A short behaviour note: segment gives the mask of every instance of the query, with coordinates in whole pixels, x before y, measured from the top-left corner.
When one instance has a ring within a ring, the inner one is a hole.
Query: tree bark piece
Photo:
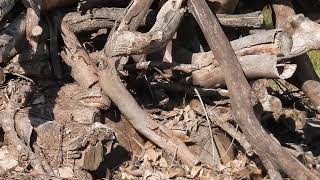
[[[261,11],[257,11],[255,12],[244,14],[233,14],[235,15],[227,14],[217,14],[217,18],[218,18],[220,23],[224,26],[229,27],[243,27],[256,28],[260,28],[263,24],[263,15]]]
[[[242,56],[238,57],[239,61],[246,76],[249,79],[269,78],[274,79],[287,79],[291,77],[294,73],[298,65],[292,64],[284,64],[278,63],[278,59],[276,56],[268,55],[249,55],[247,56]],[[215,61],[209,65],[193,72],[192,75],[192,79],[193,85],[198,85],[202,87],[208,88],[217,87],[225,85],[223,72],[221,66],[219,66],[216,59],[214,59]],[[209,60],[214,58],[212,52],[206,53],[200,53],[194,54],[192,59],[195,66],[200,61],[206,61],[207,57]]]
[[[312,173],[297,160],[288,152],[284,149],[276,142],[272,138],[263,128],[260,123],[251,101],[252,97],[252,90],[245,77],[240,64],[228,40],[224,34],[215,15],[210,10],[208,6],[204,0],[189,0],[189,5],[205,36],[209,45],[216,57],[224,73],[225,80],[228,88],[231,100],[231,103],[236,120],[247,139],[253,146],[254,150],[261,159],[263,163],[266,167],[270,175],[276,175],[277,178],[281,178],[280,174],[276,171],[282,170],[290,176],[299,179],[319,179],[316,175]]]
[[[66,15],[65,19],[68,23],[73,31],[77,33],[85,31],[91,31],[108,28],[112,28],[114,25],[118,25],[117,21],[126,10],[123,8],[109,8],[105,7],[103,8],[95,8],[91,10],[86,12],[85,14],[81,14],[81,12],[71,12]],[[236,27],[249,27],[258,28],[262,26],[263,22],[263,16],[260,10],[252,13],[244,14],[233,15],[225,14],[218,14],[217,16],[220,22],[223,26]],[[156,11],[149,10],[147,14],[139,24],[139,26],[145,26],[150,27],[154,24],[156,17]]]
[[[115,25],[119,25],[119,23],[117,23],[118,18],[125,12],[125,8],[95,8],[94,10],[88,11],[84,14],[83,15],[79,12],[71,12],[65,15],[64,20],[69,24],[71,29],[76,33],[82,32],[85,31],[92,31],[107,28],[111,28]],[[140,25],[145,25],[146,19],[145,19],[141,22],[142,24]],[[148,13],[148,17],[151,13]]]
[[[315,30],[320,29],[320,25],[307,19],[300,16],[295,16],[295,14],[292,3],[291,1],[276,0],[273,6],[274,11],[276,20],[276,27],[281,28],[285,31],[293,33],[293,39],[297,39],[292,42],[298,42],[293,47],[293,51],[299,54],[304,54],[291,60],[296,62],[298,66],[297,71],[294,76],[288,81],[293,84],[302,90],[311,101],[316,108],[319,113],[320,111],[320,80],[316,73],[308,56],[304,53],[312,47],[318,49],[320,48],[320,40],[316,41],[320,36],[320,32]],[[302,47],[303,51],[297,50]],[[291,21],[288,20],[291,19]]]

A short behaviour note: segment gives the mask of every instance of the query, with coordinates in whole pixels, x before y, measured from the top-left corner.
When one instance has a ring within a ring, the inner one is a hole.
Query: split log
[[[278,59],[276,56],[268,55],[249,55],[247,56],[242,56],[238,57],[239,61],[246,76],[249,79],[269,78],[274,79],[287,79],[291,77],[294,73],[298,65],[292,64],[286,64],[278,63]],[[214,62],[207,66],[193,72],[192,75],[192,81],[193,85],[196,85],[207,88],[218,87],[225,85],[222,69],[218,64],[212,53],[208,52],[209,53],[198,53],[194,54],[192,60],[195,65],[199,63],[203,63],[208,60],[214,60]]]
[[[107,47],[111,45],[107,43],[105,54],[107,57],[104,62],[104,66],[100,66],[100,70],[98,72],[100,80],[99,81],[104,91],[111,99],[117,106],[121,112],[135,128],[139,132],[144,136],[166,151],[170,154],[175,156],[188,166],[192,166],[198,163],[198,158],[193,155],[188,149],[186,145],[174,135],[174,133],[169,130],[162,125],[157,123],[150,118],[139,106],[132,96],[125,87],[122,83],[118,75],[117,76],[116,64],[120,59],[122,57],[115,57],[111,58],[107,56],[113,52],[107,52],[113,48]],[[134,1],[133,6],[131,6],[123,20],[120,25],[118,31],[128,30],[132,31],[136,30],[141,20],[145,15],[147,11],[150,6],[152,1],[148,0],[143,1]],[[131,21],[132,17],[138,17],[132,15],[138,13],[136,12],[140,12],[140,20],[136,19],[133,21]],[[166,3],[173,3],[173,1],[169,1]],[[156,133],[155,130],[159,130],[159,133]],[[113,43],[112,41],[108,43]]]
[[[316,30],[319,29],[320,25],[312,21],[305,17],[301,14],[290,17],[288,22],[292,27],[291,29],[292,33],[288,33],[288,30],[282,32],[280,36],[275,36],[275,41],[272,43],[261,43],[250,47],[244,48],[238,51],[237,54],[238,55],[262,54],[263,53],[276,55],[281,56],[285,59],[298,56],[303,54],[307,52],[307,51],[320,49],[320,31]],[[257,32],[256,36],[258,37],[259,35]],[[238,40],[241,41],[242,37]]]
[[[12,9],[16,2],[16,0],[1,0],[0,3],[0,22],[4,16]]]
[[[281,174],[277,171],[282,170],[290,176],[299,179],[319,179],[319,178],[293,157],[289,152],[284,149],[264,130],[259,121],[258,112],[256,112],[251,101],[256,98],[252,95],[252,91],[250,86],[247,81],[245,76],[235,54],[218,21],[215,16],[210,10],[208,6],[204,0],[189,0],[189,6],[193,14],[201,28],[209,45],[216,57],[224,73],[225,80],[229,91],[232,106],[236,121],[239,125],[247,139],[250,143],[256,153],[261,159],[268,171],[270,178],[281,179]]]
[[[292,42],[296,42],[292,49],[297,54],[302,55],[292,59],[292,61],[296,62],[298,66],[297,72],[294,75],[289,81],[289,82],[293,84],[302,90],[311,101],[318,111],[320,112],[320,80],[316,73],[308,56],[304,53],[312,48],[316,49],[320,49],[320,32],[316,30],[319,30],[320,25],[308,19],[304,18],[300,16],[296,16],[291,1],[277,0],[273,5],[273,7],[276,19],[276,27],[281,28],[288,32],[293,33],[293,38],[297,39]],[[294,20],[289,21],[290,18]]]
[[[91,31],[108,28],[112,28],[114,25],[118,25],[117,20],[122,16],[125,11],[125,8],[109,8],[103,7],[105,8],[95,8],[83,14],[79,12],[71,12],[66,15],[65,19],[68,23],[73,31],[77,33],[85,31]],[[220,22],[223,26],[234,27],[249,27],[258,28],[262,26],[263,22],[263,16],[261,10],[253,13],[232,15],[226,14],[218,14],[217,16]],[[139,24],[141,26],[145,26],[150,27],[154,24],[156,17],[156,11],[149,10],[147,14]]]
[[[240,63],[243,64],[242,59],[250,57],[246,55],[257,55],[257,57],[264,53],[267,54],[278,56],[278,61],[292,57],[298,56],[312,49],[319,49],[319,33],[314,29],[317,29],[319,25],[299,15],[294,17],[291,24],[297,24],[293,27],[294,32],[291,36],[289,33],[278,30],[271,30],[251,35],[232,41],[231,44],[236,53],[240,59]],[[224,81],[223,78],[212,68],[205,67],[203,71],[197,71],[193,73],[194,79],[194,84],[209,87]],[[313,103],[318,107],[320,98],[316,98],[319,91],[317,83],[317,77],[309,61],[308,69],[308,76],[305,75],[301,75],[300,79],[311,80],[313,79],[312,86],[310,82],[306,83],[308,88],[304,88],[307,92],[308,96],[311,96]],[[267,78],[274,78],[287,79],[291,77],[294,72],[295,68],[290,65],[280,63],[279,70],[287,75],[282,77],[281,73],[277,72],[277,60],[273,58],[269,58],[275,63],[273,68],[269,68],[270,72],[267,73],[271,76],[265,75],[256,78],[263,78],[263,76]],[[204,61],[201,61],[202,66],[208,66],[209,64],[206,60],[209,56],[214,56],[208,52],[207,55],[203,54]],[[254,78],[253,75],[246,72],[246,68],[244,68],[247,77]],[[301,64],[302,62],[297,60],[292,62]],[[261,73],[267,68],[263,68],[259,70]],[[207,81],[202,84],[197,81]],[[269,65],[273,64],[272,62],[268,61]],[[210,79],[212,80],[212,84],[210,86]],[[255,69],[249,69],[254,72]],[[302,64],[299,68],[302,66],[307,66]],[[219,82],[216,78],[220,78]],[[301,85],[297,86],[301,88]],[[211,65],[213,67],[217,66]],[[200,72],[202,73],[195,73]]]

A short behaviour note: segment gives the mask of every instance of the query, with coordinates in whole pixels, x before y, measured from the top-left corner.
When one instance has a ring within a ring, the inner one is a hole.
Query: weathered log
[[[175,134],[162,125],[157,123],[150,118],[139,106],[131,95],[127,90],[121,83],[121,81],[118,76],[115,76],[116,70],[113,64],[108,64],[108,71],[104,70],[100,70],[99,74],[101,86],[105,92],[110,98],[118,107],[122,114],[124,115],[137,131],[154,143],[167,152],[172,155],[176,155],[178,159],[187,165],[192,166],[198,163],[198,158],[193,155],[182,141],[174,135]],[[155,132],[155,130],[159,130],[159,133]],[[109,59],[110,61],[114,61],[114,59]]]
[[[238,57],[239,61],[246,76],[249,79],[269,78],[274,79],[287,79],[291,77],[294,73],[298,65],[292,64],[286,64],[278,63],[278,60],[276,56],[268,55],[249,55],[247,56],[242,56]],[[199,70],[194,71],[192,74],[192,81],[194,85],[198,85],[206,88],[219,87],[225,85],[223,73],[221,68],[218,64],[216,60],[208,66],[204,67]],[[197,65],[200,61],[204,61],[214,59],[213,53],[209,52],[207,53],[200,53],[194,54],[192,60],[193,64]]]
[[[257,11],[255,12],[244,14],[237,14],[233,15],[223,14],[217,14],[217,18],[218,18],[220,23],[224,26],[229,27],[243,27],[256,28],[260,28],[263,24],[263,15],[261,11]]]
[[[110,57],[105,59],[104,64],[100,68],[98,72],[100,80],[100,83],[104,91],[117,106],[121,112],[128,120],[132,124],[136,130],[169,153],[169,154],[173,154],[184,163],[190,166],[192,166],[198,163],[198,158],[193,155],[188,149],[186,145],[180,140],[169,130],[162,125],[157,123],[150,118],[139,106],[132,96],[125,87],[122,83],[118,75],[115,66],[121,57],[116,57],[110,58]],[[131,6],[123,20],[120,25],[118,31],[129,30],[133,31],[136,30],[141,20],[145,15],[150,6],[152,1],[148,0],[143,1],[134,1],[133,6]],[[131,21],[132,17],[138,17],[132,15],[137,13],[138,11],[141,18]],[[105,55],[112,54],[108,51],[113,48],[107,47],[111,44],[107,44]],[[155,130],[158,130],[163,133],[156,133]],[[173,1],[169,1],[166,3],[173,3]]]
[[[290,18],[287,23],[291,25],[291,29],[286,31],[282,32],[280,36],[275,36],[275,41],[272,43],[261,43],[250,47],[244,48],[238,51],[236,55],[246,55],[259,54],[263,53],[276,55],[281,56],[285,59],[298,56],[303,54],[311,50],[315,50],[320,49],[320,31],[316,30],[319,29],[320,25],[312,21],[305,17],[301,14],[295,15]],[[287,33],[291,31],[291,33]],[[257,36],[259,35],[257,32]],[[242,38],[238,39],[241,40]]]
[[[292,21],[291,21],[295,26],[290,29],[293,31],[292,37],[289,33],[276,30],[268,31],[244,37],[231,42],[234,49],[237,50],[236,53],[239,56],[243,56],[253,54],[261,54],[265,53],[282,57],[279,59],[286,59],[292,57],[298,56],[312,49],[319,49],[319,34],[316,30],[319,25],[299,15],[294,17]],[[303,69],[296,72],[301,74],[300,75],[296,74],[294,80],[289,81],[298,87],[300,87],[305,92],[317,109],[319,109],[320,102],[318,98],[320,90],[317,88],[320,87],[317,82],[319,80],[311,65],[310,60],[306,59],[303,61],[298,58],[292,62],[299,64],[298,69]],[[208,73],[208,77],[203,74],[199,75],[204,77],[201,79],[207,80],[211,79],[215,80],[216,73],[213,77],[213,73],[209,73],[213,69],[206,68]],[[277,76],[271,77],[269,78],[274,78]],[[203,86],[206,87],[211,87],[209,86]],[[290,76],[285,77],[289,78]]]
[[[186,73],[192,73],[192,72],[200,69],[200,66],[192,64],[180,64],[172,62],[172,63],[159,62],[147,61],[143,61],[135,64],[129,64],[124,66],[123,69],[128,70],[138,69],[139,70],[146,70],[155,68],[162,69],[164,70],[169,69]]]
[[[98,78],[96,74],[95,75],[96,70],[94,65],[96,64],[91,60],[91,59],[89,55],[84,49],[73,32],[69,28],[67,23],[63,20],[62,19],[61,28],[62,35],[66,48],[65,46],[64,52],[61,53],[62,58],[63,58],[67,65],[68,65],[72,67],[71,72],[72,77],[85,89],[87,89],[98,82]]]
[[[71,12],[65,15],[64,20],[66,22],[69,24],[71,29],[76,33],[82,32],[85,31],[92,31],[105,28],[111,28],[115,25],[119,25],[118,18],[122,16],[125,10],[124,8],[96,8],[89,11],[82,15],[80,12]],[[150,18],[151,13],[148,13],[148,15],[141,23],[141,25],[145,25],[146,21],[146,19]]]
[[[36,172],[40,174],[40,175],[44,175],[47,173],[43,168],[41,161],[37,154],[36,154],[32,151],[31,147],[26,144],[28,142],[25,142],[19,137],[15,127],[15,117],[17,113],[21,107],[21,104],[25,102],[27,98],[25,98],[27,93],[31,92],[31,88],[30,84],[26,83],[24,84],[20,84],[21,86],[13,91],[11,95],[9,95],[8,99],[9,101],[4,109],[0,112],[1,114],[1,126],[4,132],[9,144],[13,146],[13,150],[12,148],[14,154],[18,155],[19,158],[26,160],[30,160],[30,164]]]
[[[19,152],[19,155],[30,159],[31,161],[31,165],[35,170],[36,171],[41,174],[45,174],[45,172],[42,166],[42,164],[40,160],[35,153],[34,154],[30,147],[25,144],[18,136],[18,135],[14,129],[14,116],[17,110],[12,105],[8,105],[5,111],[1,113],[2,118],[1,121],[3,130],[9,142],[15,146],[17,152]]]
[[[91,89],[101,89],[98,85],[97,87],[98,78],[96,74],[97,70],[95,66],[95,63],[84,49],[73,32],[71,31],[66,22],[62,20],[61,27],[62,36],[64,40],[65,46],[64,52],[60,53],[63,59],[72,69],[71,70],[72,77],[77,81],[84,91]],[[105,100],[101,103],[105,106],[110,106],[110,99],[106,96],[100,91],[100,97]]]
[[[156,23],[154,25],[148,33],[144,33],[128,31],[116,31],[113,35],[109,41],[110,45],[107,50],[109,52],[108,56],[112,57],[117,56],[124,56],[140,54],[148,54],[163,48],[172,37],[176,31],[184,13],[183,10],[178,10],[173,8],[166,8],[167,12],[163,12],[163,15],[157,17]]]
[[[251,101],[255,99],[252,95],[252,91],[250,86],[247,81],[245,76],[235,54],[218,21],[213,13],[212,13],[204,0],[189,0],[189,6],[193,14],[201,28],[209,45],[216,57],[224,73],[225,80],[229,91],[232,106],[236,121],[239,125],[247,139],[250,143],[257,154],[261,159],[271,177],[281,179],[281,176],[278,171],[282,170],[290,176],[299,179],[319,179],[316,175],[312,173],[298,161],[288,152],[284,149],[264,130],[259,121],[258,112],[256,112]]]
[[[293,33],[293,41],[293,50],[295,54],[304,54],[292,59],[292,61],[296,62],[298,66],[297,71],[294,76],[288,81],[293,84],[302,90],[311,101],[318,111],[320,112],[320,80],[316,73],[308,56],[304,53],[312,48],[319,49],[320,47],[320,32],[316,30],[320,29],[320,25],[307,19],[300,16],[295,16],[295,14],[291,1],[277,0],[273,5],[274,10],[276,19],[276,27],[281,28],[285,31]],[[294,20],[289,21],[290,18]]]
[[[133,126],[136,130],[156,144],[171,154],[177,153],[177,157],[187,164],[191,166],[198,162],[197,158],[188,150],[186,146],[167,129],[153,121],[147,115],[139,106],[123,85],[119,78],[115,69],[115,64],[109,64],[106,69],[100,70],[98,71],[100,85],[104,91],[118,107],[123,114]],[[93,78],[95,74],[95,69],[92,61],[78,41],[72,31],[68,27],[64,21],[61,28],[65,42],[69,50],[67,51],[78,52],[83,52],[72,56],[69,55],[69,59],[65,59],[66,61],[70,61],[70,57],[74,59],[69,63],[72,68],[82,70],[72,73],[74,77],[78,78],[78,82],[82,83],[81,85],[85,87],[95,82],[95,78],[92,80],[79,79],[84,77],[80,74],[87,75],[82,72],[84,70],[90,74]],[[124,24],[118,27],[121,29],[135,30],[139,24],[139,19],[143,18],[153,1],[146,0],[144,1],[135,1],[124,18]],[[166,134],[164,138],[154,131],[157,129]],[[115,63],[114,59],[109,59],[108,63]],[[137,12],[140,12],[138,16],[131,17]],[[79,64],[83,64],[85,66],[80,66]],[[133,22],[129,20],[135,19]],[[136,17],[141,17],[136,19]]]
[[[74,32],[78,33],[85,31],[91,31],[106,28],[111,28],[115,25],[119,24],[117,20],[122,16],[125,10],[124,8],[109,8],[103,7],[105,8],[95,8],[83,14],[79,12],[71,12],[66,15],[65,19],[68,23]],[[252,13],[244,14],[233,15],[225,14],[219,14],[217,15],[220,22],[223,26],[236,27],[251,27],[258,28],[262,26],[263,22],[263,16],[260,10]],[[156,17],[156,12],[152,10],[149,10],[145,18],[140,22],[139,26],[145,26],[150,27],[154,24]]]

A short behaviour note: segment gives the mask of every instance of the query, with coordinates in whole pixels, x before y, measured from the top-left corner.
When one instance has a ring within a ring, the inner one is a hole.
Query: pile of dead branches
[[[320,33],[319,14],[301,13],[308,3],[319,7],[319,1],[281,0],[262,1],[236,0],[98,0],[0,0],[0,117],[1,121],[0,175],[5,178],[18,178],[22,177],[46,179],[76,178],[83,179],[111,178],[118,179],[173,179],[178,178],[218,179],[222,178],[243,179],[280,179],[287,177],[294,179],[319,179],[320,162],[318,137],[320,102],[320,82],[306,53],[311,50],[320,50]]]

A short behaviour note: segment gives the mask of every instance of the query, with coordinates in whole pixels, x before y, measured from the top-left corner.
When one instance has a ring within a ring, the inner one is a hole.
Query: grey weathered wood
[[[198,158],[194,155],[182,141],[173,134],[173,132],[162,125],[152,120],[143,110],[128,91],[117,74],[116,65],[122,57],[108,57],[111,53],[107,51],[113,49],[107,46],[112,45],[108,43],[104,53],[107,57],[104,60],[104,64],[102,64],[98,72],[99,78],[99,82],[103,90],[117,106],[123,115],[124,115],[137,131],[170,154],[175,156],[188,166],[194,166],[199,162]],[[135,1],[123,20],[120,24],[118,31],[122,31],[127,30],[134,31],[137,29],[140,22],[146,14],[153,0],[139,0]],[[155,132],[157,128],[161,133]],[[131,20],[136,17],[140,19]],[[168,3],[172,3],[172,1],[168,1]],[[138,12],[139,16],[135,16]]]
[[[86,12],[85,14],[81,14],[81,12],[72,12],[68,13],[65,17],[73,31],[77,32],[88,31],[96,30],[104,28],[110,28],[114,26],[119,24],[121,20],[121,16],[124,14],[125,8],[109,8],[105,7],[103,8],[95,8],[91,10]],[[236,27],[252,27],[257,28],[262,26],[263,22],[263,17],[262,12],[258,11],[253,13],[232,15],[226,14],[217,14],[218,18],[221,24],[225,26]],[[154,24],[156,17],[156,12],[150,9],[147,14],[139,24],[141,26],[151,26]]]
[[[247,81],[240,64],[236,56],[215,15],[211,12],[205,0],[189,0],[189,6],[194,16],[198,22],[208,43],[223,71],[225,79],[230,95],[232,108],[236,121],[239,125],[242,131],[258,156],[260,157],[267,170],[270,175],[275,175],[275,178],[281,179],[280,175],[277,171],[281,170],[283,171],[293,178],[300,179],[319,179],[318,177],[305,167],[287,151],[284,149],[264,130],[259,121],[258,113],[253,106],[252,101],[257,99],[252,94],[251,88]]]
[[[116,31],[112,37],[109,41],[112,44],[108,47],[111,49],[106,50],[110,53],[107,55],[111,57],[120,55],[124,56],[140,54],[149,54],[162,48],[163,48],[176,32],[181,20],[184,13],[183,10],[169,9],[164,13],[164,15],[159,17],[154,25],[149,32],[145,33],[141,33],[136,31]]]
[[[260,28],[263,24],[263,15],[261,11],[256,11],[256,12],[244,14],[236,14],[232,15],[224,14],[217,14],[217,17],[219,21],[223,26],[232,27],[241,27]]]
[[[298,65],[292,64],[284,64],[278,63],[278,57],[271,55],[265,55],[254,55],[242,56],[238,57],[240,63],[245,74],[248,79],[268,78],[275,79],[287,79],[291,77],[295,71]],[[196,85],[207,88],[220,87],[225,85],[224,75],[222,69],[218,64],[216,59],[214,59],[214,62],[207,66],[193,72],[192,75],[192,81],[194,85]],[[198,53],[193,55],[193,61],[194,65],[201,60],[205,61],[210,58],[214,58],[213,54],[210,52],[206,53]]]
[[[309,57],[304,53],[312,48],[315,49],[320,49],[320,34],[318,30],[320,29],[320,25],[308,19],[301,16],[295,16],[294,9],[291,0],[276,0],[273,6],[275,16],[276,20],[276,27],[280,28],[289,33],[293,34],[293,51],[291,56],[295,56],[300,55],[300,56],[293,58],[292,61],[296,62],[298,65],[297,71],[293,77],[288,81],[293,84],[302,90],[311,101],[316,108],[319,113],[320,111],[320,80],[313,67]]]

